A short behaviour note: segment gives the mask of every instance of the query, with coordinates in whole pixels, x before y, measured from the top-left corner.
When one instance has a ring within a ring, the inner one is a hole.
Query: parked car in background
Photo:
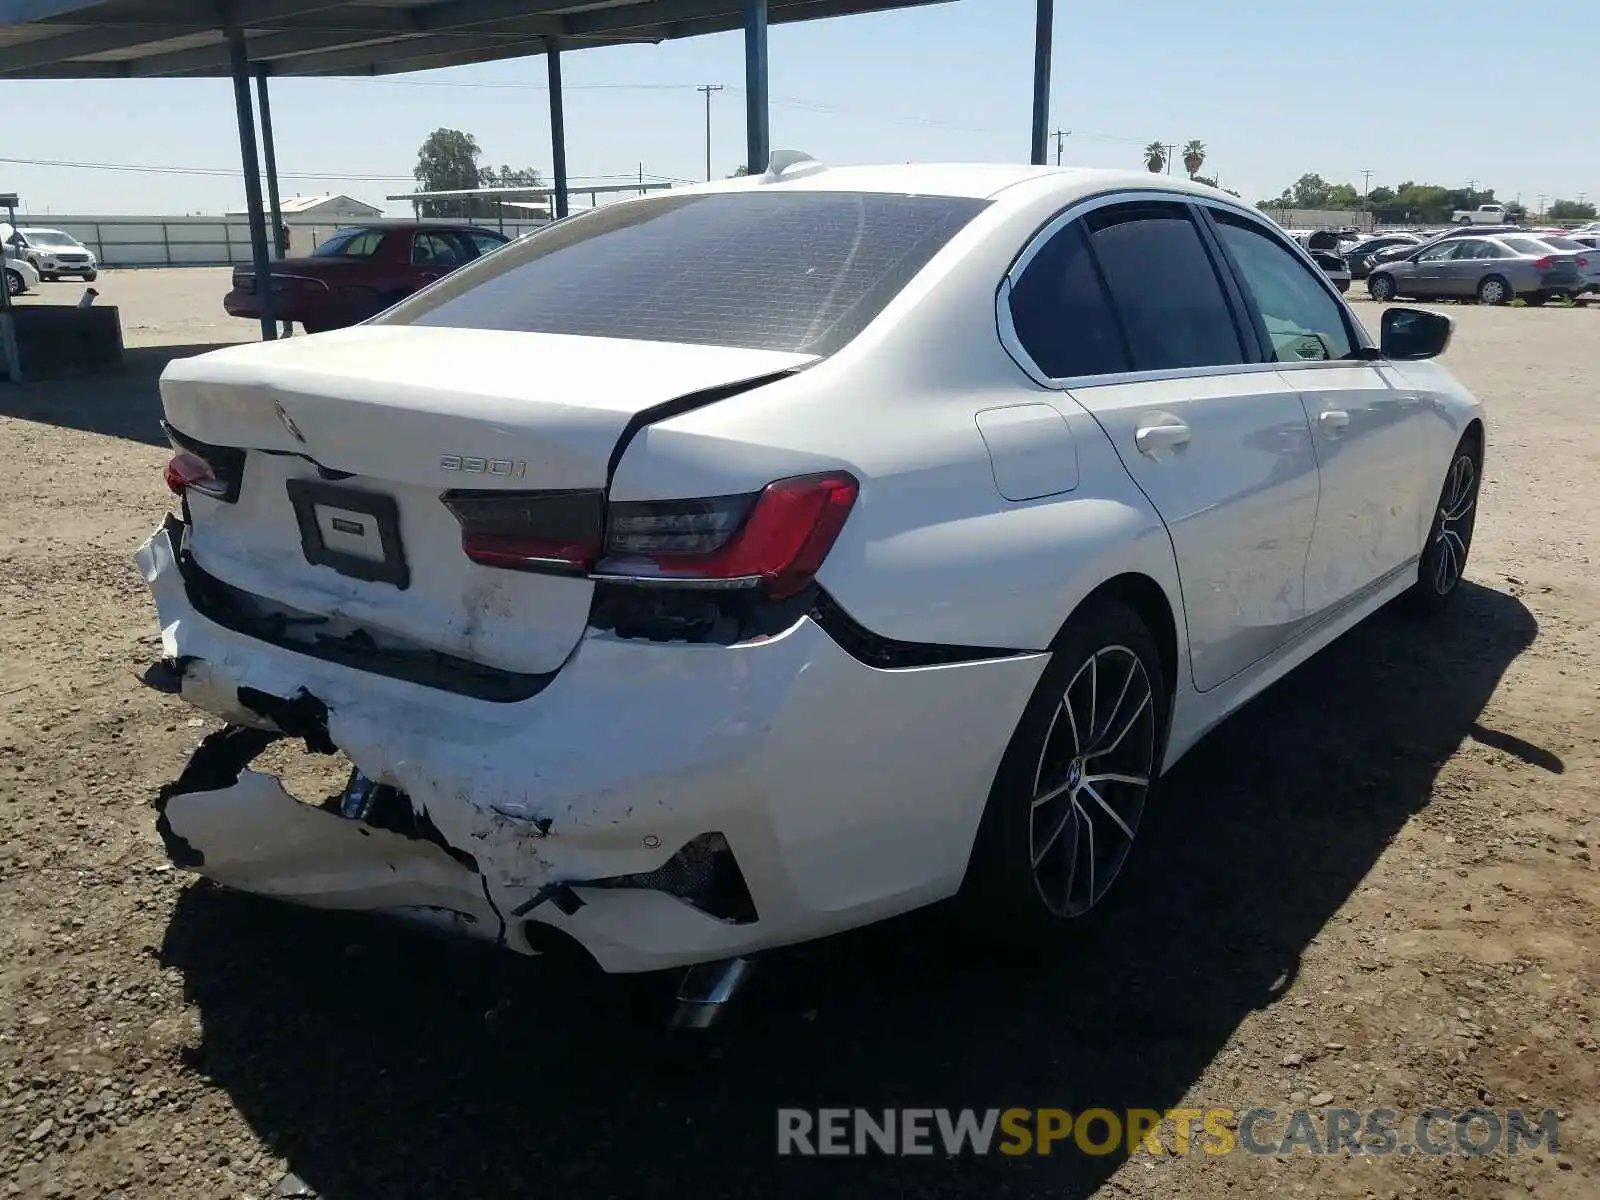
[[[14,257],[7,253],[3,258],[4,283],[8,294],[12,296],[20,295],[37,287],[40,281],[39,273],[27,259]]]
[[[1416,248],[1424,240],[1420,235],[1408,233],[1376,234],[1361,240],[1343,252],[1352,279],[1364,279],[1369,274],[1374,256],[1382,251],[1397,247]]]
[[[1034,948],[1069,932],[1114,886],[1158,779],[1218,722],[1394,598],[1432,614],[1456,596],[1472,538],[1485,436],[1480,405],[1435,359],[1449,343],[1450,318],[1411,308],[1385,311],[1376,345],[1324,275],[1263,214],[1208,187],[1166,176],[986,165],[828,168],[790,152],[762,175],[621,201],[569,218],[496,252],[357,328],[174,360],[161,378],[170,489],[183,499],[137,556],[155,601],[163,655],[145,679],[224,719],[158,801],[158,829],[175,863],[229,886],[321,908],[385,912],[524,953],[575,940],[612,973],[719,960],[734,980],[741,957],[954,898],[986,936]],[[350,758],[349,786],[327,803],[302,803],[249,761],[284,737]]]
[[[65,276],[75,276],[87,282],[97,279],[98,265],[94,253],[76,239],[59,230],[33,227],[21,227],[14,232],[13,239],[17,253],[32,264],[43,281],[50,282]]]
[[[308,256],[270,263],[275,319],[301,324],[309,334],[355,324],[373,316],[451,272],[508,242],[504,234],[467,224],[444,222],[412,221],[349,227],[336,231]],[[240,265],[233,270],[232,289],[224,298],[224,310],[235,317],[258,319],[262,313],[253,268]]]
[[[1589,293],[1600,293],[1600,252],[1594,249],[1595,238],[1585,239],[1559,235],[1541,235],[1531,238],[1558,255],[1571,254],[1576,256],[1580,274],[1583,278],[1583,286],[1574,295]]]
[[[1375,265],[1366,283],[1373,299],[1385,302],[1400,297],[1435,299],[1475,299],[1482,304],[1499,305],[1520,297],[1532,304],[1539,304],[1583,286],[1577,255],[1556,253],[1527,235],[1508,234],[1491,237],[1465,237],[1438,241],[1420,249],[1405,259]]]
[[[1339,233],[1331,230],[1306,230],[1302,231],[1291,231],[1290,236],[1299,242],[1341,293],[1348,292],[1352,276],[1346,261],[1340,252],[1343,242]]]
[[[1415,250],[1430,248],[1438,244],[1464,237],[1479,237],[1509,233],[1526,233],[1526,226],[1508,224],[1491,227],[1455,227],[1434,233],[1425,233],[1414,247],[1398,245],[1377,252],[1371,259],[1371,267],[1383,262],[1396,261],[1409,257]]]
[[[1483,204],[1474,209],[1466,210],[1455,210],[1452,215],[1452,222],[1459,225],[1492,225],[1508,223],[1508,214],[1505,206],[1500,204]]]

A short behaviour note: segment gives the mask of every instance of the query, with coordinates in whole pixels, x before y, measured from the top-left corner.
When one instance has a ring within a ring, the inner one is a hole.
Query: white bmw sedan
[[[362,325],[324,335],[229,348],[169,365],[161,385],[178,509],[139,552],[165,647],[146,680],[225,720],[158,800],[160,831],[172,860],[228,886],[322,908],[385,911],[530,953],[564,934],[614,973],[713,962],[842,930],[954,896],[1004,937],[1049,935],[1099,906],[1124,864],[1161,775],[1228,714],[1391,599],[1435,611],[1457,591],[1471,541],[1486,438],[1479,404],[1438,365],[1450,319],[1391,307],[1375,346],[1313,261],[1269,221],[1222,192],[1163,176],[992,165],[834,169],[785,153],[766,174],[624,201],[562,221],[462,269]],[[349,759],[347,784],[299,799],[249,762],[280,738]]]

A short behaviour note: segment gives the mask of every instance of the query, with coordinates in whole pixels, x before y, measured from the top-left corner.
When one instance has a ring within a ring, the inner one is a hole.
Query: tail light
[[[1577,265],[1580,269],[1587,269],[1589,265],[1589,260],[1585,257],[1578,257],[1576,261]]]
[[[593,575],[613,583],[713,589],[762,588],[772,600],[792,597],[807,588],[836,540],[858,496],[859,484],[849,473],[833,472],[778,480],[756,493],[684,500],[605,503],[601,492],[448,491],[442,499],[460,524],[463,552],[474,562],[498,568]]]
[[[842,471],[777,480],[758,493],[682,501],[614,503],[609,508],[605,554],[596,571],[603,578],[637,583],[707,588],[762,587],[773,600],[794,596],[808,586],[832,548],[858,496],[859,481]]]
[[[461,547],[469,559],[482,565],[507,569],[586,574],[600,556],[603,536],[604,493],[594,490],[525,492],[457,490],[445,493],[442,499],[461,527]]]
[[[1549,270],[1552,266],[1554,262],[1554,256],[1548,255],[1535,259],[1531,265],[1536,269],[1541,270]]]
[[[164,468],[164,481],[173,494],[182,495],[192,490],[229,503],[237,501],[242,480],[245,451],[235,448],[213,446],[181,434],[163,421],[163,428],[176,452]]]

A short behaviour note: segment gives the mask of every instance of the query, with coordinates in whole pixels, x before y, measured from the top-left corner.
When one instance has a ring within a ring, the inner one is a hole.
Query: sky
[[[1205,173],[1253,202],[1274,195],[1307,171],[1358,187],[1416,182],[1495,188],[1500,199],[1600,197],[1600,139],[1590,118],[1597,96],[1594,54],[1562,50],[1550,31],[1592,26],[1594,0],[1545,0],[1535,33],[1504,59],[1497,32],[1507,22],[1500,0],[1341,0],[1337,5],[1245,4],[1240,0],[1057,0],[1050,129],[1064,129],[1063,164],[1138,168],[1147,142],[1205,142]],[[908,161],[1026,161],[1030,148],[1033,0],[956,0],[927,8],[772,27],[770,38],[771,143],[838,164]],[[32,214],[216,214],[243,204],[237,131],[229,81],[207,80],[0,81],[0,192],[17,191]],[[467,130],[483,147],[485,164],[551,170],[546,65],[541,57],[380,79],[273,80],[271,99],[282,194],[344,193],[375,204],[409,189],[418,146],[437,126]],[[636,177],[698,179],[705,174],[705,102],[696,85],[724,84],[712,100],[712,171],[726,176],[745,158],[742,35],[734,33],[660,44],[586,49],[563,56],[569,173],[576,184]],[[94,167],[35,165],[17,160],[102,164]]]

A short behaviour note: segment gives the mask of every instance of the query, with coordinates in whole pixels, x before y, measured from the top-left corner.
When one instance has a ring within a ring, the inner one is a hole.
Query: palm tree
[[[1144,149],[1143,153],[1145,164],[1151,173],[1160,173],[1166,165],[1166,146],[1159,142],[1152,142]]]
[[[1188,175],[1192,179],[1197,175],[1204,163],[1206,155],[1206,148],[1200,140],[1190,140],[1183,148],[1183,162]]]

